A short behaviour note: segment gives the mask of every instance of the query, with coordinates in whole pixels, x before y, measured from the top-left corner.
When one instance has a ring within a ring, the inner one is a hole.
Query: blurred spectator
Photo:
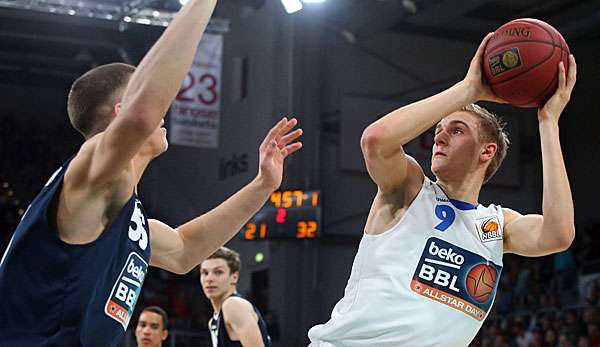
[[[587,336],[580,336],[577,343],[577,347],[591,347],[591,345]]]
[[[590,340],[591,347],[600,347],[600,331],[598,326],[599,325],[593,322],[592,323],[588,323],[587,328],[587,334]]]

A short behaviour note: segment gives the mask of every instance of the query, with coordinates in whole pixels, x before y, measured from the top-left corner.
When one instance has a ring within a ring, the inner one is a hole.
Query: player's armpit
[[[229,297],[223,304],[222,310],[225,323],[234,331],[232,331],[244,347],[264,347],[264,345],[258,324],[257,317],[252,304],[243,298],[235,297]]]
[[[190,267],[185,264],[184,249],[184,243],[177,230],[172,228],[166,224],[154,219],[149,219],[150,238],[152,241],[152,252],[150,261],[150,265],[158,267],[177,274],[184,274],[190,271]]]
[[[573,240],[569,237],[564,235],[570,234],[550,225],[544,224],[544,219],[542,215],[534,214],[523,215],[513,210],[507,208],[503,208],[504,217],[505,221],[504,226],[504,253],[513,253],[525,256],[542,256],[559,252],[566,250],[570,245]]]

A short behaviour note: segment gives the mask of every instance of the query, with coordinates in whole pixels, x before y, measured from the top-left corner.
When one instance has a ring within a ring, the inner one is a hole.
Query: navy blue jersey
[[[212,318],[210,326],[213,343],[213,347],[243,347],[239,340],[234,341],[230,339],[226,329],[222,310],[217,315],[216,319]],[[257,322],[263,341],[265,347],[271,347],[271,340],[267,330],[266,324],[259,310],[254,306],[253,306],[258,318],[258,322]],[[242,297],[239,294],[235,293],[232,296]]]
[[[53,220],[52,205],[60,192],[65,172],[69,162],[68,160],[50,179],[28,208],[18,226],[0,263],[0,347],[45,346],[116,346],[124,335],[147,272],[150,255],[148,225],[142,205],[134,193],[126,203],[110,226],[93,242],[82,245],[71,245],[60,240]]]

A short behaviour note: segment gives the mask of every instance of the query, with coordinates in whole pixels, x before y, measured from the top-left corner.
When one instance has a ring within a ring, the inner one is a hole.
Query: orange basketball
[[[485,303],[490,299],[496,286],[497,272],[494,267],[486,264],[478,264],[469,270],[466,281],[466,287],[469,295],[479,303]]]
[[[493,92],[499,97],[518,107],[536,107],[544,104],[557,88],[558,79],[557,75],[559,62],[563,61],[566,71],[568,66],[569,47],[560,33],[550,25],[540,20],[525,18],[511,21],[498,28],[488,42],[484,54],[483,69],[488,82]]]

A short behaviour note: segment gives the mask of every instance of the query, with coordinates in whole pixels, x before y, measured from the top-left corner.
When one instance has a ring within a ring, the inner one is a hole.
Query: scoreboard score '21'
[[[321,212],[320,191],[316,190],[307,191],[301,190],[286,190],[284,191],[276,191],[272,193],[269,200],[249,222],[244,226],[240,232],[241,239],[253,241],[255,240],[276,239],[313,239],[320,236]]]

